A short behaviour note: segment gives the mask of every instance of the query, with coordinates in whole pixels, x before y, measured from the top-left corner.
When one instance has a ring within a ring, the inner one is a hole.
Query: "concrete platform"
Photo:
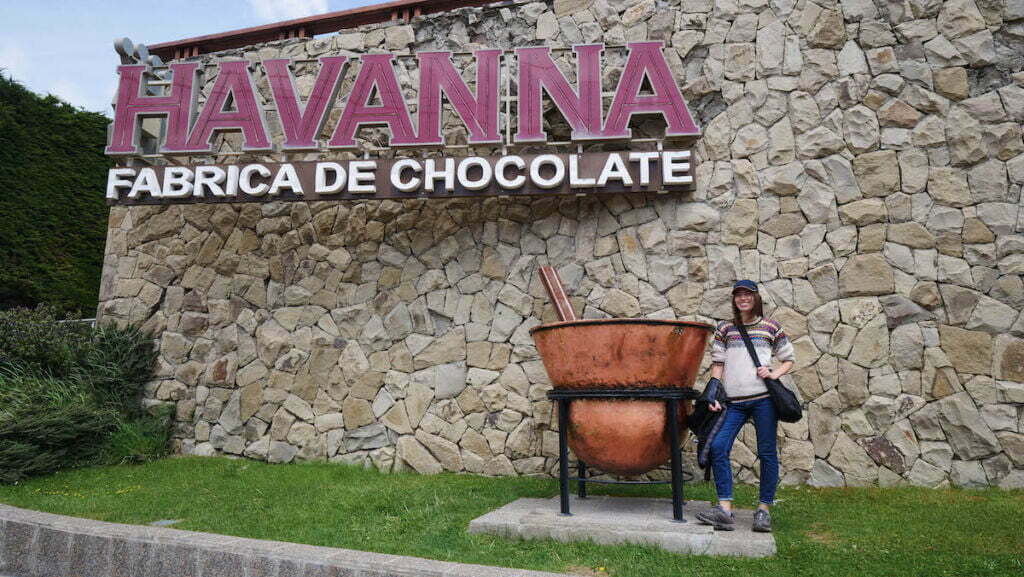
[[[673,522],[671,500],[662,499],[592,496],[581,500],[573,495],[571,503],[572,516],[560,515],[559,498],[543,499],[523,498],[471,521],[468,532],[492,534],[512,538],[535,539],[552,539],[565,542],[591,540],[600,544],[639,544],[656,546],[675,553],[729,556],[762,557],[774,555],[776,550],[773,534],[752,532],[753,510],[735,510],[736,531],[714,531],[711,526],[700,524],[694,517],[695,513],[711,505],[703,501],[688,501],[684,509],[685,523]]]

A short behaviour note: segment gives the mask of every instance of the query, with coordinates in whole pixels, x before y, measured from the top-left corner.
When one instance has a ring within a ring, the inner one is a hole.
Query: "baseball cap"
[[[753,281],[749,280],[738,280],[734,285],[732,291],[734,293],[738,290],[742,289],[747,290],[753,292],[758,292],[757,284]]]

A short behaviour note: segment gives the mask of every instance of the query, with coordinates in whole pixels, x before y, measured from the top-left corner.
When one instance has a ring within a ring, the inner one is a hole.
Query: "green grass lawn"
[[[594,575],[639,576],[805,575],[814,577],[919,575],[931,577],[952,576],[1024,575],[1024,491],[977,491],[917,489],[840,489],[780,488],[774,520],[779,555],[766,559],[740,559],[678,555],[640,546],[600,546],[588,543],[562,544],[540,541],[515,541],[467,534],[469,520],[520,497],[550,497],[557,494],[557,480],[528,478],[493,479],[467,475],[386,474],[335,464],[270,465],[255,461],[206,458],[174,458],[139,466],[100,467],[60,473],[14,486],[0,486],[0,501],[14,506],[107,521],[140,524],[166,519],[182,519],[176,528],[454,561]],[[669,496],[668,487],[593,487],[592,493],[637,496]],[[738,487],[736,506],[750,506],[757,500],[755,487]],[[690,484],[688,497],[710,499],[711,487]]]

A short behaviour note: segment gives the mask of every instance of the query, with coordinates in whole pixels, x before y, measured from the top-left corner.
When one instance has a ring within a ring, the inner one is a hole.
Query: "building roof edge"
[[[369,24],[392,21],[407,22],[413,18],[426,14],[497,3],[501,0],[398,0],[394,1],[252,27],[161,43],[149,46],[149,52],[165,60],[193,57],[201,54],[242,47],[260,43],[292,38],[308,38],[318,35]]]

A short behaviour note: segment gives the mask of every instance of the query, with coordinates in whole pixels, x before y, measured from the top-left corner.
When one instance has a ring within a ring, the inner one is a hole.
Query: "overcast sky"
[[[42,94],[51,93],[77,106],[110,114],[110,102],[117,85],[116,67],[120,62],[112,46],[115,38],[127,37],[135,43],[153,44],[378,3],[384,0],[157,0],[131,2],[120,0],[0,0],[0,21],[4,24],[0,37],[0,69],[32,90]]]

